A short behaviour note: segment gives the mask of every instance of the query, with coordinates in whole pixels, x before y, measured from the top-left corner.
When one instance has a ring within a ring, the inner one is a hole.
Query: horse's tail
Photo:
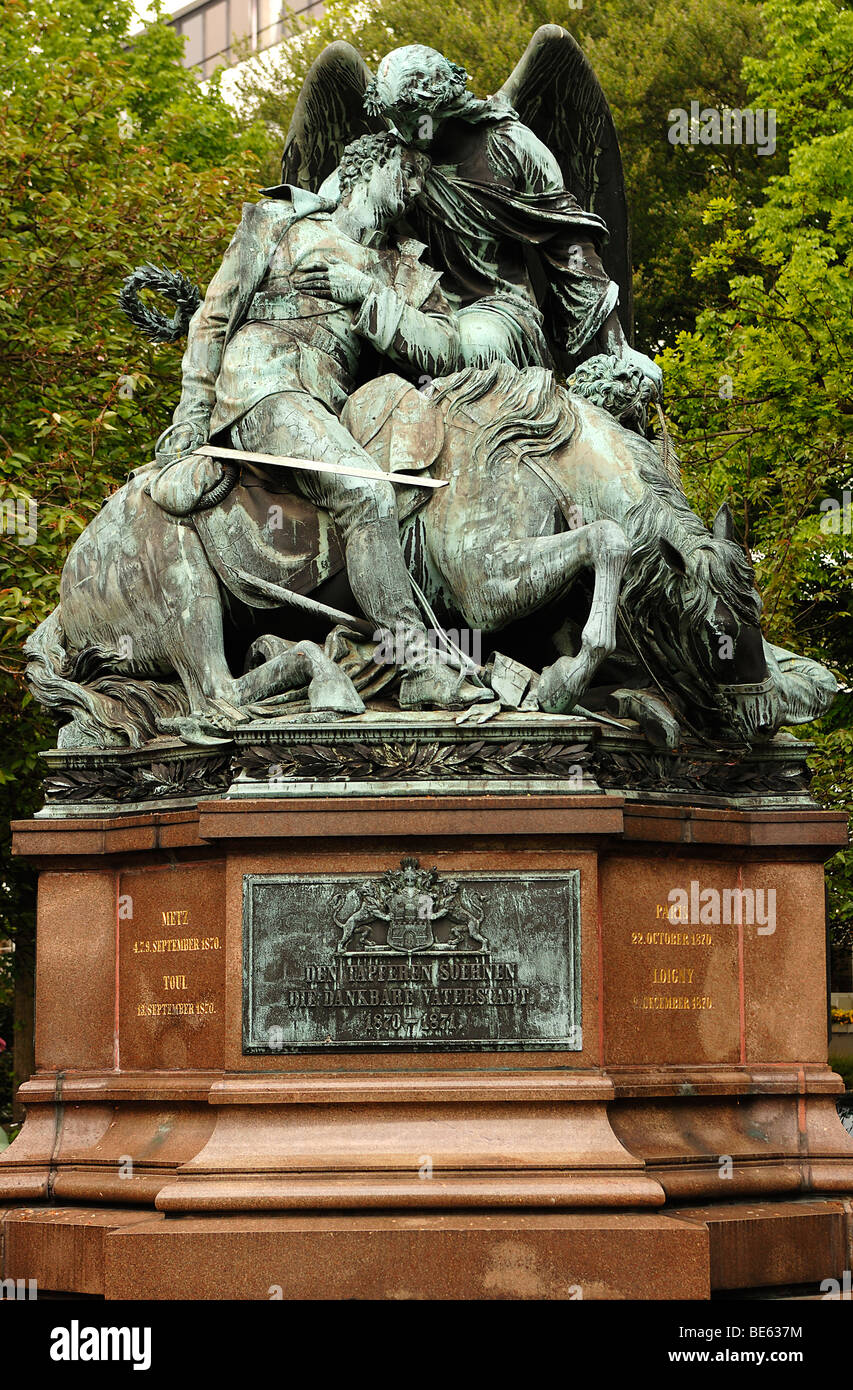
[[[134,270],[124,281],[118,295],[119,307],[130,321],[156,343],[175,342],[186,335],[191,320],[202,301],[199,289],[183,274],[145,263]],[[160,294],[175,303],[175,313],[170,319],[158,309],[142,300],[139,292],[144,289]]]
[[[158,719],[188,713],[188,699],[179,683],[144,682],[113,672],[119,654],[100,647],[88,647],[72,658],[66,652],[61,621],[61,609],[58,605],[26,641],[24,651],[29,659],[25,674],[32,694],[50,713],[59,726],[58,747],[140,746],[145,740],[156,737]]]

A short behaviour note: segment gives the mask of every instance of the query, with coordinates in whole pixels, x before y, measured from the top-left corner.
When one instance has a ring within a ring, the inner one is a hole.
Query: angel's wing
[[[618,139],[606,97],[584,53],[570,33],[556,25],[545,25],[536,30],[522,57],[500,91],[535,135],[547,145],[559,162],[566,186],[584,207],[602,217],[609,229],[609,242],[601,254],[606,272],[620,286],[620,319],[627,335],[632,333],[632,294],[629,220]]]
[[[312,65],[306,77],[295,107],[282,154],[282,182],[297,185],[316,192],[325,179],[336,168],[345,145],[359,136],[388,128],[381,119],[369,117],[363,109],[364,92],[372,74],[357,51],[349,44],[338,40],[326,47]]]

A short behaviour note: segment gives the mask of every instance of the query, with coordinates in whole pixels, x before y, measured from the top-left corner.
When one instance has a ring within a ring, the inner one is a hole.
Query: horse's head
[[[760,623],[761,602],[746,553],[733,539],[732,517],[727,506],[721,507],[709,532],[685,503],[674,512],[665,506],[657,509],[656,525],[644,534],[640,556],[635,550],[633,572],[623,589],[622,604],[635,646],[639,647],[656,682],[683,711],[701,712],[702,731],[721,740],[748,742],[771,737],[783,720],[785,706],[768,666]]]

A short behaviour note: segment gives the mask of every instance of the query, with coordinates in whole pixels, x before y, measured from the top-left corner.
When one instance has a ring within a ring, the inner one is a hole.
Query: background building
[[[184,61],[187,67],[197,67],[203,77],[209,77],[218,66],[231,66],[246,55],[246,44],[251,52],[257,52],[279,43],[285,35],[285,25],[321,15],[323,8],[322,0],[292,0],[288,6],[280,0],[196,0],[176,9],[167,22],[186,38]]]

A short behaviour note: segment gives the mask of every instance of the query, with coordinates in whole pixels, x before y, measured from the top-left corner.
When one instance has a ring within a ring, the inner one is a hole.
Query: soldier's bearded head
[[[467,89],[468,75],[464,68],[450,61],[437,51],[422,45],[410,45],[393,51],[382,59],[375,78],[368,84],[364,99],[365,110],[372,116],[382,116],[389,120],[407,143],[428,145],[438,124],[451,115],[466,115],[469,107],[482,105]]]

